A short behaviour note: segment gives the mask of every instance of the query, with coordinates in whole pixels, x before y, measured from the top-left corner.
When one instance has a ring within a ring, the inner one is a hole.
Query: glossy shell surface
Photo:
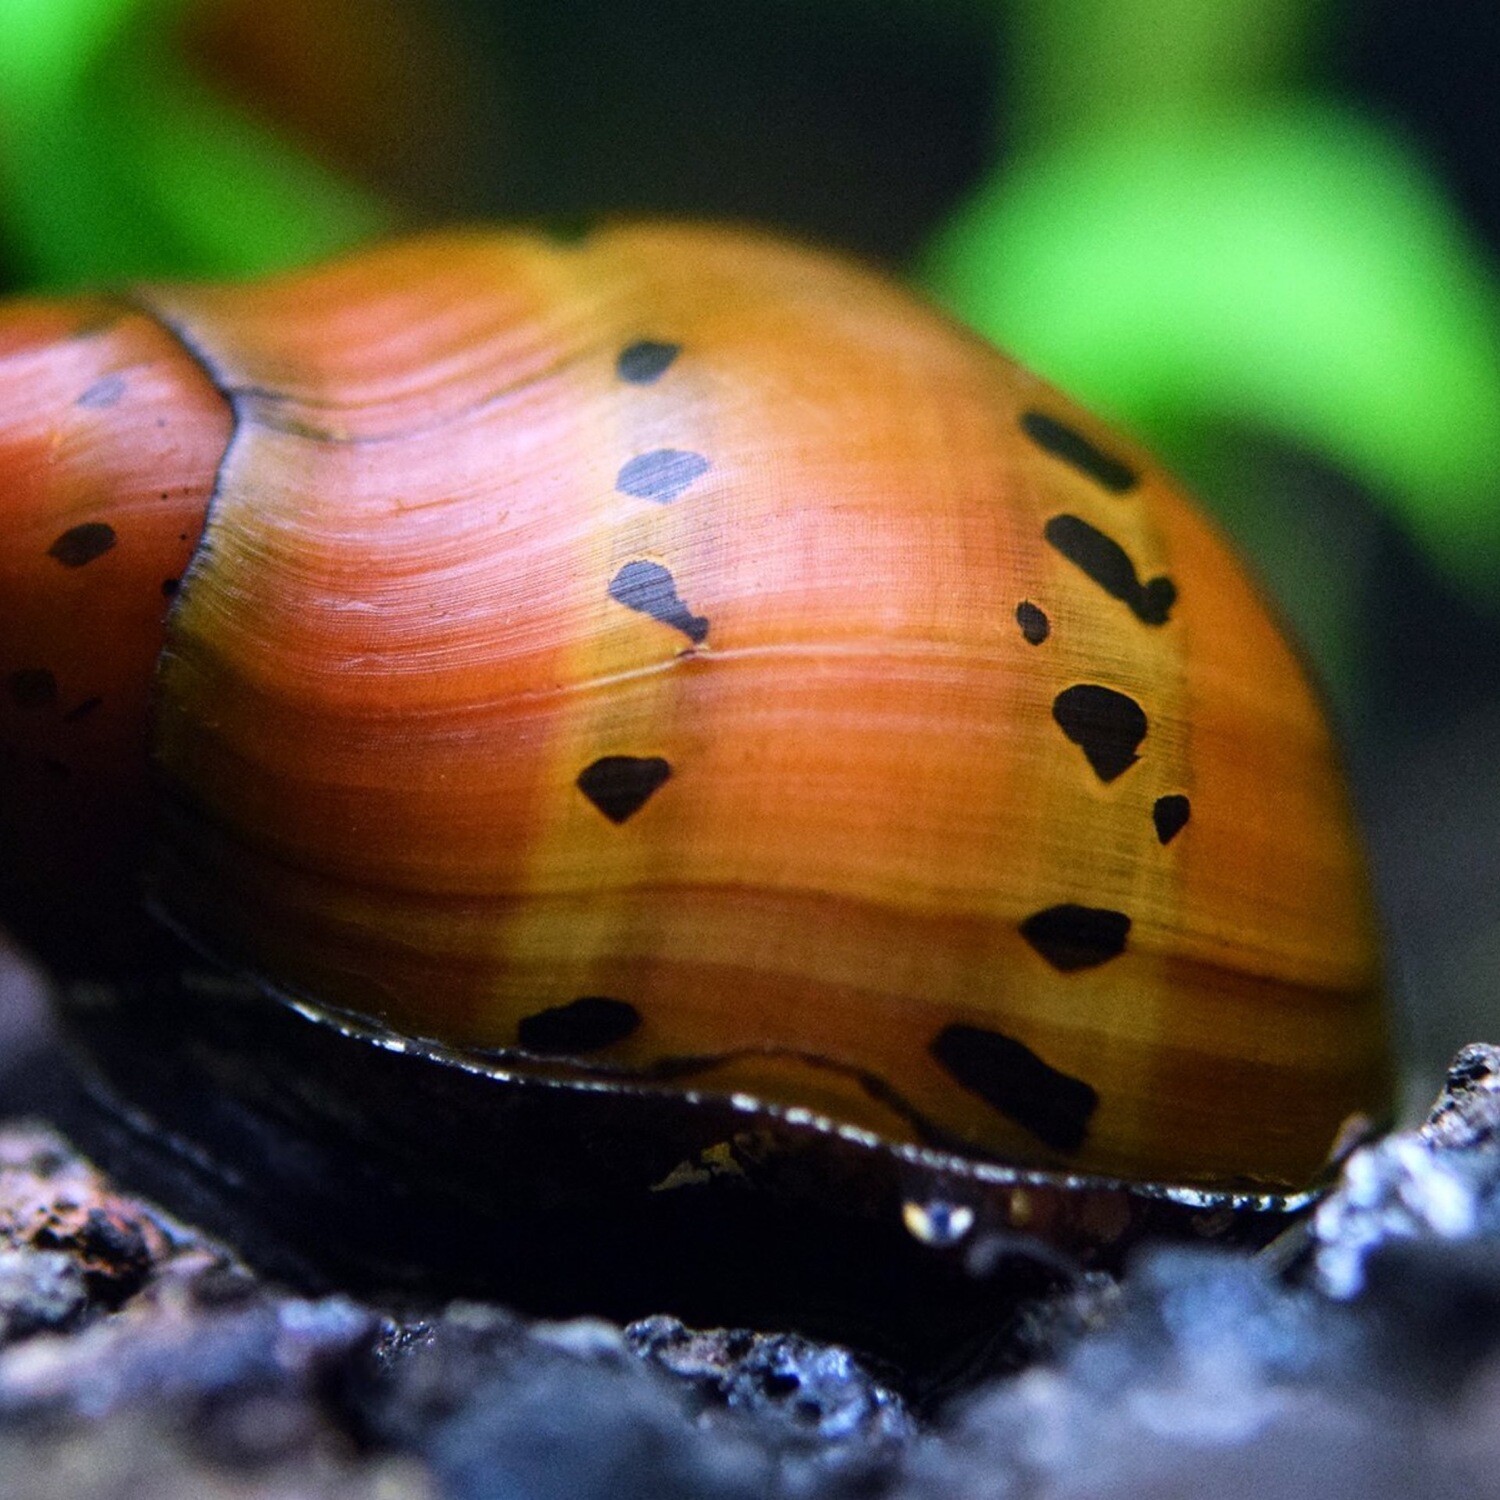
[[[874,1134],[1014,1164],[1159,1182],[1295,1190],[1315,1180],[1346,1123],[1387,1108],[1387,1046],[1366,881],[1329,732],[1301,666],[1226,544],[1156,465],[1058,393],[889,284],[839,260],[727,230],[646,227],[601,231],[572,246],[504,233],[433,236],[253,287],[151,289],[138,296],[227,397],[235,417],[205,532],[173,602],[155,688],[150,893],[162,912],[206,951],[283,992],[550,1078],[751,1098]]]

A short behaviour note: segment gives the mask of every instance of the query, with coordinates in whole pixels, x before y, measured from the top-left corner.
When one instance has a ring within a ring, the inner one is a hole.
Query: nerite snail
[[[763,238],[701,228],[624,228],[563,246],[519,234],[440,235],[256,286],[147,288],[119,301],[18,305],[0,323],[6,859],[29,885],[140,865],[151,908],[226,968],[298,1007],[257,999],[251,1093],[271,1113],[360,1114],[312,1085],[266,1085],[272,1027],[420,1063],[516,1124],[538,1100],[549,1150],[583,1153],[564,1170],[507,1137],[454,1149],[503,1173],[582,1173],[588,1193],[664,1203],[663,1182],[744,1176],[803,1152],[803,1200],[838,1198],[840,1174],[909,1198],[913,1173],[942,1197],[999,1181],[1031,1189],[1024,1214],[1075,1248],[1122,1232],[1099,1198],[1284,1201],[1314,1184],[1348,1123],[1385,1113],[1390,1079],[1366,886],[1329,735],[1300,667],[1225,545],[1152,463],[1041,382],[865,271]],[[383,1132],[390,1150],[455,1128],[451,1105],[422,1083],[423,1106]],[[175,1025],[215,1027],[227,1002],[183,1000]],[[735,1131],[763,1145],[717,1158]]]

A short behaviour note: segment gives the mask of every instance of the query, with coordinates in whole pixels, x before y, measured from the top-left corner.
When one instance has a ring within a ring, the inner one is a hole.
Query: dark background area
[[[913,255],[966,189],[1004,157],[1002,90],[1008,41],[1003,5],[972,0],[887,0],[883,3],[753,0],[727,7],[694,0],[643,0],[625,7],[604,1],[446,0],[469,44],[493,64],[499,107],[492,166],[469,184],[474,210],[522,216],[615,210],[677,212],[768,221],[900,265]],[[1419,142],[1432,169],[1497,254],[1500,239],[1500,11],[1476,0],[1359,0],[1331,20],[1327,44],[1309,67],[1315,83],[1352,96]]]

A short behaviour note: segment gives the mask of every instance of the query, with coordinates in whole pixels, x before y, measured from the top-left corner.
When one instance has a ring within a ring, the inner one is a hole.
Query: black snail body
[[[1223,542],[1147,460],[1039,381],[865,272],[752,234],[651,227],[604,231],[568,248],[509,234],[440,235],[246,288],[147,288],[117,302],[22,304],[0,323],[0,454],[15,475],[5,562],[7,918],[56,960],[135,931],[135,901],[188,944],[105,989],[75,986],[71,1021],[118,1092],[141,1103],[186,1173],[321,1262],[482,1284],[550,1306],[867,1315],[911,1335],[935,1287],[960,1308],[1023,1239],[1045,1259],[1097,1260],[1156,1230],[1264,1234],[1315,1192],[1335,1154],[1388,1110],[1390,1069],[1366,884],[1331,741],[1301,670]]]

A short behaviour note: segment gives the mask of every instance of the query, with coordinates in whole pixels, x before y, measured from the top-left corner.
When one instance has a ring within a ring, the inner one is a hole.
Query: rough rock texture
[[[1360,1151],[1310,1224],[1260,1256],[1162,1246],[1139,1258],[1121,1282],[1095,1274],[1021,1316],[987,1372],[971,1371],[914,1405],[851,1352],[787,1334],[692,1330],[666,1315],[621,1328],[591,1320],[535,1324],[495,1306],[462,1303],[421,1315],[289,1295],[251,1275],[230,1253],[150,1205],[117,1192],[45,1127],[0,1127],[0,1500],[179,1500],[551,1500],[791,1497],[974,1500],[1197,1500],[1500,1496],[1500,1048],[1470,1047],[1457,1058],[1442,1099],[1425,1125]]]
[[[0,1497],[383,1497],[730,1497],[868,1494],[889,1470],[915,1430],[903,1404],[844,1351],[784,1335],[691,1332],[669,1318],[652,1319],[626,1330],[594,1320],[529,1324],[501,1308],[459,1303],[430,1318],[400,1319],[341,1298],[297,1299],[260,1282],[227,1252],[145,1203],[122,1196],[46,1128],[12,1125],[0,1136]]]

